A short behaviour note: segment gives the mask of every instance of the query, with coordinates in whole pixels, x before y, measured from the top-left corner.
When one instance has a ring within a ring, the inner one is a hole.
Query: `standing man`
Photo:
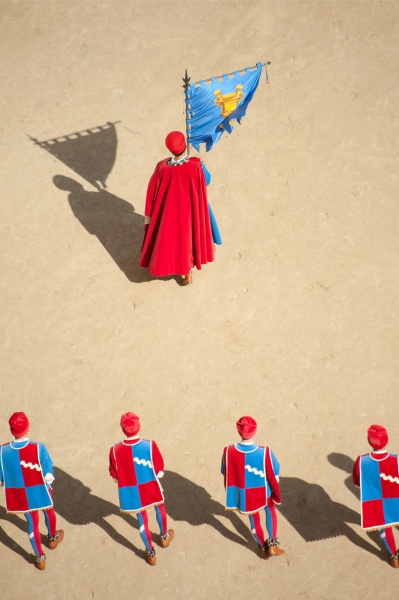
[[[152,543],[152,538],[148,523],[147,508],[154,506],[161,537],[160,544],[162,548],[167,548],[174,537],[174,531],[167,528],[167,517],[164,505],[163,491],[159,481],[164,475],[164,462],[160,452],[155,442],[150,440],[144,440],[139,437],[140,423],[139,417],[131,411],[122,415],[120,423],[122,429],[127,438],[110,448],[110,463],[109,470],[110,474],[118,484],[120,508],[122,512],[136,513],[138,518],[140,535],[145,545],[145,560],[153,567],[156,563],[155,550]]]
[[[147,268],[153,276],[183,275],[183,285],[192,284],[192,268],[202,269],[202,265],[214,261],[214,251],[205,177],[200,158],[186,156],[186,140],[184,134],[178,131],[172,131],[165,139],[166,146],[173,156],[158,163],[149,183],[145,208],[145,230],[140,265]]]
[[[374,424],[369,427],[367,434],[368,442],[373,449],[370,453],[357,457],[354,465],[352,478],[355,485],[360,487],[361,503],[361,528],[367,531],[379,530],[382,541],[389,555],[390,564],[395,568],[399,568],[399,554],[396,544],[392,527],[399,524],[399,469],[398,454],[389,454],[386,448],[388,441],[388,435],[386,429],[382,426]]]
[[[55,549],[64,537],[64,530],[56,530],[56,517],[53,507],[51,485],[54,480],[53,463],[46,448],[42,443],[30,442],[27,436],[30,425],[27,416],[22,412],[15,412],[9,420],[10,429],[15,440],[0,447],[0,484],[4,485],[5,493],[6,509],[8,513],[23,513],[27,521],[29,538],[36,557],[35,565],[40,570],[44,570],[46,565],[46,555],[43,553],[39,528],[39,510],[43,510],[48,533],[48,544],[50,549]]]
[[[251,532],[258,545],[261,558],[266,559],[270,557],[285,554],[284,550],[280,549],[277,537],[277,517],[275,504],[280,504],[279,476],[280,466],[270,447],[257,446],[253,440],[257,427],[256,421],[251,416],[244,416],[237,421],[236,426],[242,441],[224,448],[222,460],[222,471],[226,493],[225,509],[237,510],[241,513],[249,516]],[[264,533],[259,515],[263,508],[265,510],[266,518],[266,526],[269,537],[265,542]]]

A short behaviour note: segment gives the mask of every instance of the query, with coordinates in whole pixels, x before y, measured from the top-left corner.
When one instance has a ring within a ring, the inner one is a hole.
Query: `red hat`
[[[248,439],[252,438],[255,434],[257,429],[257,423],[252,417],[248,416],[242,416],[236,423],[236,425],[238,432],[243,439]]]
[[[140,428],[140,421],[139,417],[135,414],[131,412],[127,412],[121,416],[120,424],[122,429],[126,436],[130,437],[135,435],[139,432]]]
[[[369,445],[370,444],[375,450],[384,449],[388,442],[388,435],[387,431],[384,427],[379,425],[374,424],[369,427],[367,432]]]
[[[166,146],[170,152],[177,156],[183,153],[186,148],[186,141],[185,137],[183,133],[179,131],[173,131],[166,136],[165,142]]]
[[[13,436],[18,438],[19,437],[23,437],[29,430],[30,424],[28,419],[24,412],[16,412],[10,417],[9,422],[10,430]]]

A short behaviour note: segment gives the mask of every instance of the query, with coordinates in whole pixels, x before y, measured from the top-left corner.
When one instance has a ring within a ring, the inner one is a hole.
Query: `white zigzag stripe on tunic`
[[[144,459],[140,459],[136,457],[133,458],[134,462],[136,462],[138,464],[152,468],[153,466],[151,462],[151,461],[148,460],[148,461]]]
[[[22,460],[21,459],[20,463],[23,467],[32,469],[32,470],[34,469],[40,472],[41,470],[40,465],[31,463],[32,462],[26,462]]]
[[[261,477],[264,477],[265,475],[264,471],[260,470],[258,470],[255,468],[253,468],[246,464],[245,469],[252,473]]]
[[[383,479],[386,481],[390,481],[390,482],[399,484],[399,478],[397,477],[392,477],[391,475],[387,475],[383,473],[380,474],[381,479]]]

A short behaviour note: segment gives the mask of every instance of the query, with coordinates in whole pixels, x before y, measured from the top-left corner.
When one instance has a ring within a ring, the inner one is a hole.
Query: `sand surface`
[[[393,598],[398,589],[399,573],[390,567],[377,535],[361,532],[357,492],[349,482],[355,456],[368,451],[365,430],[374,421],[389,428],[392,452],[399,449],[398,394],[398,97],[399,3],[386,1],[125,1],[2,1],[0,5],[2,206],[1,227],[1,442],[9,441],[8,418],[16,410],[26,411],[31,421],[31,439],[45,442],[57,466],[54,493],[59,526],[66,530],[64,543],[48,556],[46,572],[34,569],[23,517],[7,516],[0,493],[1,596],[4,600],[28,595],[30,599],[187,599],[359,600]],[[165,157],[164,137],[172,129],[185,129],[182,79],[186,67],[193,81],[252,65],[269,60],[269,86],[262,80],[245,119],[208,154],[201,154],[213,178],[208,194],[224,239],[213,264],[194,274],[194,285],[182,289],[174,278],[155,280],[138,266],[146,185],[157,161]],[[286,556],[266,562],[259,559],[245,519],[223,510],[224,494],[219,468],[223,446],[236,441],[235,420],[247,413],[259,420],[257,442],[271,445],[282,466],[279,537]],[[159,549],[155,516],[150,514],[159,563],[153,569],[142,560],[142,544],[134,519],[119,514],[116,486],[108,475],[108,448],[120,439],[119,416],[128,409],[141,415],[143,437],[155,439],[164,455],[166,506],[177,537],[168,550]]]

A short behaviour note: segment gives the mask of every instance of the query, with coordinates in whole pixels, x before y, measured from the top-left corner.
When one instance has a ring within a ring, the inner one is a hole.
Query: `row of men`
[[[270,447],[257,445],[254,440],[258,424],[251,416],[243,416],[235,423],[241,440],[224,448],[221,469],[224,478],[226,510],[235,510],[249,517],[251,532],[258,546],[260,557],[265,560],[285,554],[277,538],[277,515],[275,505],[281,504],[279,482],[280,466]],[[43,510],[48,534],[48,548],[55,549],[64,538],[64,531],[56,528],[56,516],[54,511],[51,486],[54,480],[53,463],[44,444],[30,441],[28,435],[30,424],[24,412],[15,412],[8,421],[14,440],[0,447],[0,484],[4,486],[7,513],[23,513],[27,521],[29,538],[35,555],[35,565],[40,570],[45,570],[46,556],[43,551],[39,526],[39,510]],[[153,567],[157,562],[148,520],[147,508],[154,507],[160,532],[160,546],[167,549],[174,537],[174,530],[168,528],[163,491],[160,481],[164,475],[164,461],[155,441],[143,439],[139,436],[140,420],[136,414],[129,412],[122,415],[120,422],[125,438],[110,448],[109,471],[118,486],[120,511],[137,515],[140,535],[145,547],[144,559]],[[388,553],[390,564],[395,568],[399,567],[399,555],[392,528],[399,523],[399,456],[387,452],[388,435],[385,427],[373,425],[368,429],[367,437],[373,451],[357,458],[353,468],[353,482],[361,489],[361,526],[366,531],[378,529]],[[266,519],[267,540],[260,519],[264,510]]]

